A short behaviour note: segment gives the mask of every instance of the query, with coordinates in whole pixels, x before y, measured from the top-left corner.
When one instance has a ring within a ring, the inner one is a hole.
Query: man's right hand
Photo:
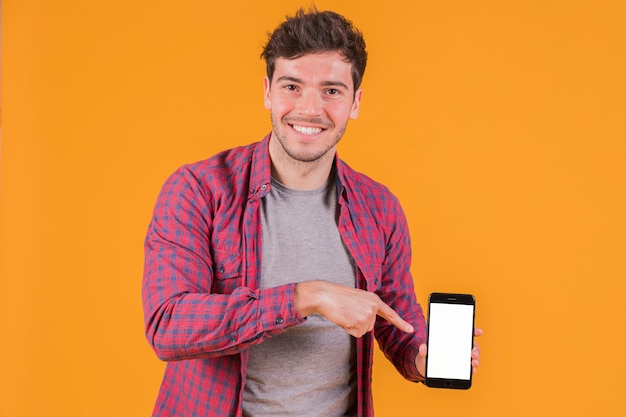
[[[409,323],[405,321],[390,307],[386,304],[374,293],[325,281],[311,281],[297,284],[295,290],[295,308],[302,317],[306,317],[312,314],[318,313],[343,328],[346,332],[355,337],[360,337],[374,328],[376,316],[380,316],[404,332],[411,333],[415,330]]]

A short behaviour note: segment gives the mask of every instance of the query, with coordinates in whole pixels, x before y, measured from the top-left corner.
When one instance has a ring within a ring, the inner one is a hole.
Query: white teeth
[[[312,135],[319,134],[322,130],[321,128],[309,127],[305,127],[301,126],[293,125],[293,128],[300,133],[306,135]]]

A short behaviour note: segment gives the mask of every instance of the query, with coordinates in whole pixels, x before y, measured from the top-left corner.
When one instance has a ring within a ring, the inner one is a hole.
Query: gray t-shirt
[[[338,326],[316,313],[308,317],[305,323],[288,329],[284,332],[250,348],[244,395],[243,416],[296,416],[303,417],[356,416],[356,378],[355,339]],[[338,205],[333,176],[322,188],[310,191],[291,190],[273,179],[271,191],[261,203],[262,239],[262,267],[261,288],[270,288],[287,283],[324,280],[355,287],[355,269],[354,262],[340,236],[337,227]]]

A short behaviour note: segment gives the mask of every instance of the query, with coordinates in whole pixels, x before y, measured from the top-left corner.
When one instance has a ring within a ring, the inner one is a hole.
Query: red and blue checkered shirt
[[[271,180],[271,165],[268,148],[269,134],[263,141],[223,152],[205,161],[181,167],[165,183],[158,198],[145,242],[145,264],[143,284],[143,300],[147,338],[159,358],[168,362],[153,416],[240,416],[248,356],[247,348],[304,321],[294,308],[295,283],[259,290],[261,270],[261,243],[260,201],[269,191]],[[359,416],[373,416],[371,385],[374,335],[386,356],[404,377],[413,381],[422,380],[414,364],[419,346],[426,338],[425,323],[421,306],[417,303],[410,271],[411,249],[407,222],[398,201],[384,186],[353,170],[339,159],[335,158],[339,211],[338,229],[357,266],[356,287],[376,293],[416,329],[414,334],[406,334],[379,317],[373,331],[357,339],[357,407]]]

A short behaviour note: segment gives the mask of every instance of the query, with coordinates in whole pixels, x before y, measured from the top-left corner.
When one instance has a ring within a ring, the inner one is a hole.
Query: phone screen
[[[472,371],[471,364],[471,353],[473,342],[474,313],[475,307],[473,297],[469,295],[449,294],[432,294],[429,306],[428,346],[426,368],[427,385],[436,387],[453,388],[470,388]]]

